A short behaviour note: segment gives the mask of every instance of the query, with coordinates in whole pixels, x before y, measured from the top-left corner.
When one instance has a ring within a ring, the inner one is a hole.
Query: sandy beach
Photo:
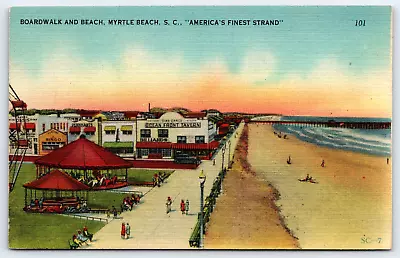
[[[298,248],[298,242],[288,232],[274,202],[278,194],[274,188],[259,179],[250,168],[247,159],[247,133],[245,128],[235,152],[233,167],[228,173],[223,183],[223,191],[217,201],[216,207],[207,226],[205,241],[205,249],[289,249]]]
[[[273,128],[269,125],[250,124],[249,129],[249,140],[248,159],[257,178],[265,181],[266,186],[269,182],[280,192],[280,199],[275,203],[280,209],[286,225],[298,239],[301,249],[386,249],[391,247],[392,220],[391,165],[386,163],[386,157],[380,157],[346,151],[325,148],[301,141],[289,134],[289,139],[278,138],[273,132]],[[316,179],[317,183],[299,182],[298,179],[305,178],[307,174]],[[293,163],[289,166],[286,161],[290,154]],[[325,160],[325,167],[321,167],[321,160]],[[267,228],[264,234],[270,234]],[[253,187],[249,184],[242,187]]]

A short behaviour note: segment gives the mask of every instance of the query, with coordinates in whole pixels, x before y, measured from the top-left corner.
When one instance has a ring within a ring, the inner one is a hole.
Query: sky
[[[391,7],[255,7],[45,7],[24,7],[12,8],[10,13],[9,68],[9,81],[20,97],[28,104],[28,108],[77,108],[107,110],[146,110],[149,102],[154,107],[170,107],[181,106],[196,111],[213,107],[223,112],[234,111],[256,113],[277,113],[289,115],[379,117],[392,117]],[[22,25],[20,19],[38,19],[42,18],[71,19],[103,19],[106,25]],[[187,21],[195,19],[237,20],[250,19],[250,26],[190,26]],[[146,26],[118,26],[108,25],[108,19],[158,19],[162,25]],[[252,26],[252,20],[280,20],[278,26]],[[164,25],[163,20],[175,20],[183,25]],[[356,20],[365,20],[365,26],[355,26]]]

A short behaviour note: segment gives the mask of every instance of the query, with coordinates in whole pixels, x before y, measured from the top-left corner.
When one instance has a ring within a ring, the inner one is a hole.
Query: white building
[[[210,158],[210,154],[219,143],[213,142],[216,131],[216,126],[209,121],[204,113],[189,113],[184,116],[176,112],[167,112],[157,119],[137,119],[137,138],[136,149],[138,158],[152,158],[156,159],[165,158],[172,158],[178,153],[184,153],[206,159]]]
[[[109,150],[114,153],[124,157],[134,157],[135,142],[136,134],[136,120],[107,120],[101,122],[101,143],[103,147]]]

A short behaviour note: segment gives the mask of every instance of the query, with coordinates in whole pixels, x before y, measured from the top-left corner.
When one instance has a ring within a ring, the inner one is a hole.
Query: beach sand
[[[386,249],[391,248],[392,220],[392,175],[391,164],[386,164],[386,157],[380,157],[322,147],[301,141],[289,134],[289,139],[278,138],[274,133],[271,125],[251,124],[249,128],[249,140],[248,159],[258,178],[265,180],[265,185],[271,183],[280,193],[280,198],[276,203],[280,209],[286,225],[299,240],[299,244],[302,249]],[[303,178],[308,174],[314,178],[318,183],[299,182],[298,179]],[[254,186],[246,183],[238,186],[238,192]],[[286,161],[290,154],[293,163],[289,166]],[[268,235],[271,231],[267,228],[262,230],[263,234]],[[325,160],[325,167],[321,167],[321,160]],[[250,223],[251,217],[246,217],[246,223]],[[217,208],[222,202],[218,199]]]
[[[297,241],[288,232],[285,228],[274,202],[278,194],[275,189],[257,178],[250,169],[247,162],[247,143],[246,130],[245,128],[239,143],[234,155],[235,156],[232,169],[228,171],[223,183],[223,191],[217,200],[217,205],[211,216],[210,222],[207,224],[207,228],[204,245],[206,249],[290,249],[297,248]]]

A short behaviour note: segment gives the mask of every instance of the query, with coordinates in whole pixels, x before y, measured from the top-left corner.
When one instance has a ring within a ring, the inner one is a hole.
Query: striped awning
[[[176,143],[172,144],[172,149],[185,150],[208,150],[215,149],[219,146],[219,142],[215,141],[214,141],[210,143]]]
[[[96,132],[96,127],[92,126],[88,127],[85,127],[84,130],[85,133],[92,133]]]
[[[171,147],[172,143],[168,142],[137,142],[136,144],[136,148],[153,149],[171,149]]]
[[[69,132],[72,133],[80,133],[81,131],[81,127],[75,126],[73,126],[69,128]]]
[[[116,126],[105,126],[104,129],[106,131],[115,131],[116,130]]]
[[[125,125],[121,126],[121,131],[133,131],[133,126],[131,125]]]
[[[133,142],[104,142],[103,147],[106,148],[133,148],[134,145]]]
[[[27,130],[34,130],[35,128],[35,123],[20,123],[19,121],[18,125],[18,129],[16,123],[10,123],[9,125],[9,129],[16,130],[16,129],[19,130],[21,129],[21,126]]]

